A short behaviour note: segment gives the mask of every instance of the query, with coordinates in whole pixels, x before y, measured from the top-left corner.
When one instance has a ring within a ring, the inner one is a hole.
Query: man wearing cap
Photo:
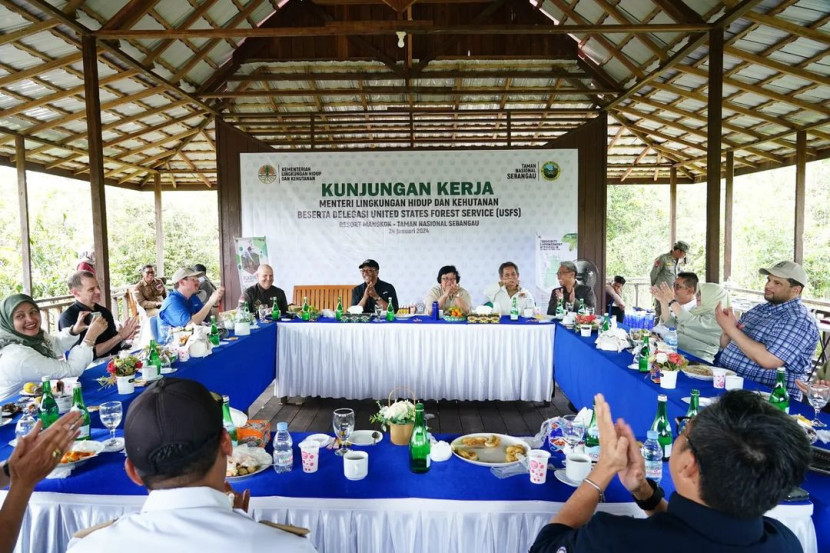
[[[654,262],[650,274],[651,286],[661,287],[661,283],[665,283],[671,288],[673,288],[678,271],[678,263],[681,259],[685,259],[690,246],[684,241],[677,241],[673,246],[671,251],[657,257]],[[655,308],[658,318],[660,314],[660,303],[655,300]]]
[[[228,456],[232,454],[232,442],[222,423],[222,407],[202,384],[187,379],[165,378],[151,385],[130,405],[124,424],[125,445],[127,456],[124,466],[128,477],[136,484],[148,488],[149,494],[140,512],[126,515],[114,521],[78,533],[69,543],[68,551],[75,553],[111,551],[121,553],[145,553],[149,547],[154,553],[183,552],[277,551],[283,553],[315,552],[315,548],[307,538],[280,530],[267,523],[255,523],[245,512],[248,494],[226,494],[225,476]]]
[[[360,305],[363,309],[363,313],[373,313],[377,304],[382,310],[386,310],[390,301],[393,303],[393,309],[397,309],[399,305],[394,286],[391,284],[378,279],[379,265],[374,259],[367,259],[359,265],[359,267],[364,283],[353,288],[351,305]]]
[[[772,387],[776,382],[776,368],[786,367],[787,390],[795,400],[801,400],[802,392],[796,385],[796,380],[806,380],[809,373],[813,354],[819,339],[819,335],[816,321],[801,301],[801,294],[808,280],[805,272],[801,266],[791,261],[782,261],[770,267],[760,269],[759,273],[768,277],[763,291],[766,303],[752,308],[738,321],[731,308],[723,309],[719,303],[715,317],[722,330],[720,344],[722,351],[719,361],[719,366],[736,371],[741,376]]]
[[[135,287],[135,295],[137,303],[145,310],[147,317],[157,315],[160,307],[167,295],[163,280],[156,278],[155,267],[151,264],[146,264],[142,269],[142,277]]]
[[[164,301],[159,312],[159,317],[162,322],[173,327],[183,327],[190,323],[200,325],[209,314],[212,307],[219,302],[224,293],[224,286],[217,288],[204,304],[198,297],[200,283],[198,278],[202,273],[191,267],[186,267],[176,271],[172,279],[175,288]]]
[[[275,302],[282,313],[288,313],[288,307],[287,299],[283,290],[273,285],[274,279],[274,273],[272,267],[266,264],[260,264],[256,271],[257,283],[244,291],[244,297],[252,312],[256,313],[260,306],[265,305],[273,308]]]
[[[557,277],[561,286],[553,290],[551,294],[547,311],[548,315],[555,315],[558,303],[562,298],[566,304],[571,304],[576,311],[580,300],[584,301],[586,307],[591,308],[596,308],[596,300],[593,288],[586,285],[578,284],[577,279],[577,269],[575,264],[570,261],[562,261],[557,272]]]

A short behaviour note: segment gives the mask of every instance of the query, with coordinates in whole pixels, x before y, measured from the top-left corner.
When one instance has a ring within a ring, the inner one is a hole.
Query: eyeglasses
[[[683,436],[685,439],[695,458],[700,472],[702,473],[702,469],[698,453],[689,436],[689,423],[692,419],[692,417],[684,416],[676,417],[675,421],[677,426],[677,433],[678,437]]]
[[[154,276],[155,274],[156,273],[152,271],[148,271],[144,273],[147,276]]]
[[[373,268],[364,268],[360,269],[361,274],[362,273],[372,273],[377,271],[377,269]]]

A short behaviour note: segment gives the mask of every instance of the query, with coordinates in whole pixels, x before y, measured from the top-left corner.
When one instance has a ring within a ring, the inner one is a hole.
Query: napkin
[[[481,305],[476,307],[473,311],[475,315],[488,315],[492,314],[493,310],[493,308],[489,306],[484,305]]]
[[[430,457],[432,461],[438,462],[442,462],[448,460],[452,456],[452,452],[450,444],[445,441],[438,441],[431,445]]]
[[[56,468],[50,473],[45,477],[48,479],[62,479],[70,476],[72,472],[72,468],[68,467],[56,466]]]
[[[824,443],[830,443],[830,430],[816,430],[816,434],[819,440]]]
[[[358,315],[363,313],[363,307],[362,307],[358,305],[354,305],[356,306],[351,306],[347,309],[349,314]]]
[[[627,348],[629,345],[628,337],[626,331],[621,328],[612,328],[600,334],[596,341],[596,348],[601,350],[621,352],[622,350]]]

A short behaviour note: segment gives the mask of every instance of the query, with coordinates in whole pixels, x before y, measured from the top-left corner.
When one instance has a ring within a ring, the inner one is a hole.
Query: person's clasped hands
[[[600,451],[597,464],[592,473],[597,473],[597,480],[604,481],[606,485],[616,474],[627,490],[636,496],[641,495],[650,496],[651,490],[645,478],[645,462],[631,428],[623,419],[619,419],[614,423],[611,416],[610,407],[602,394],[596,394],[595,399],[595,405],[599,435]]]

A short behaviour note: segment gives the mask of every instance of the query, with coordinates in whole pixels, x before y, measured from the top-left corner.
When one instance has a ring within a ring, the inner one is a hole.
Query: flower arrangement
[[[584,325],[597,325],[597,319],[596,315],[578,314],[575,321],[575,326]]]
[[[379,412],[374,415],[370,418],[370,422],[376,423],[380,423],[382,430],[386,430],[387,425],[394,424],[406,424],[415,422],[415,406],[410,400],[400,400],[385,406],[378,402]]]
[[[117,377],[122,376],[129,376],[133,375],[143,366],[141,360],[137,356],[129,354],[123,354],[112,358],[108,363],[106,368],[108,375],[97,379],[98,383],[105,388],[114,385],[117,381]]]
[[[684,368],[688,365],[688,360],[683,355],[676,353],[668,353],[659,351],[649,359],[654,367],[661,372],[674,371],[682,370]]]

